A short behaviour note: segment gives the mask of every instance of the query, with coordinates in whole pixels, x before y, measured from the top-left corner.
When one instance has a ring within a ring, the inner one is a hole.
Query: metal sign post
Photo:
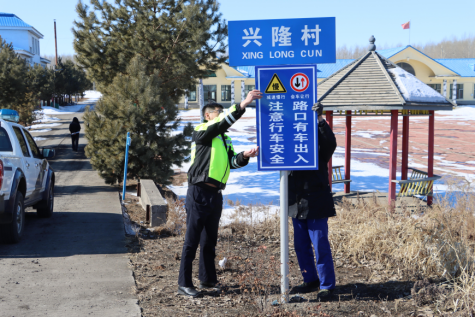
[[[288,171],[280,171],[280,235],[281,239],[280,243],[281,255],[281,302],[286,303],[289,301],[289,251],[288,208]]]
[[[316,65],[287,66],[256,66],[256,79],[257,89],[263,93],[263,98],[258,100],[256,109],[258,144],[260,148],[260,154],[258,158],[258,170],[280,170],[280,221],[281,251],[281,286],[282,302],[288,302],[289,296],[289,252],[288,219],[288,170],[305,170],[318,169],[318,133],[317,114],[311,109],[315,102],[317,85],[316,80],[317,73]]]

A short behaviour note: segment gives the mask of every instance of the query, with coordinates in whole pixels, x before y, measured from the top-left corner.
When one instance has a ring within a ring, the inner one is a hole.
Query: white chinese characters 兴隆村
[[[316,25],[315,29],[308,29],[308,27],[309,26],[305,25],[305,28],[301,30],[303,34],[301,40],[304,41],[306,46],[308,45],[308,39],[315,39],[314,43],[312,44],[316,45],[319,45],[319,35],[321,31],[321,30],[319,27],[319,25]]]
[[[273,48],[277,42],[279,46],[292,46],[291,41],[291,34],[293,34],[289,32],[290,28],[291,27],[287,27],[281,26],[280,28],[278,27],[272,27],[272,44]]]
[[[260,28],[256,28],[255,31],[254,31],[253,27],[249,28],[249,33],[247,29],[244,29],[243,32],[247,35],[242,37],[243,40],[247,40],[243,45],[243,47],[247,47],[251,42],[251,40],[260,47],[263,44],[257,40],[262,39],[262,36],[259,36],[258,34],[260,30]]]

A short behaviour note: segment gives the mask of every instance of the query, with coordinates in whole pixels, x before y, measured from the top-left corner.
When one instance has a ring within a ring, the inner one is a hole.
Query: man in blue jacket
[[[291,293],[307,293],[320,289],[317,297],[321,300],[327,300],[331,298],[336,283],[333,262],[328,235],[328,217],[337,216],[329,183],[328,164],[337,146],[335,136],[331,129],[322,116],[323,108],[318,102],[313,108],[318,115],[319,170],[311,170],[292,171],[289,175],[289,215],[292,219],[294,228],[294,245],[304,283],[291,289]],[[313,249],[315,250],[316,262],[315,266]]]

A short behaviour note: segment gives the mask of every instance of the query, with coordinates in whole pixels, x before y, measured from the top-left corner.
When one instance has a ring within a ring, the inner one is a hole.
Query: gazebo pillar
[[[435,123],[435,114],[434,110],[430,110],[429,113],[429,117],[428,150],[428,177],[433,177],[434,155],[434,145]],[[427,204],[428,206],[432,205],[433,199],[433,197],[428,195],[427,198]]]
[[[409,143],[409,114],[403,116],[403,120],[402,139],[402,155],[401,180],[407,180],[408,168]]]
[[[331,157],[328,163],[328,170],[329,180],[330,190],[332,190],[332,175],[333,171],[332,166],[332,159]],[[333,115],[332,117],[333,111],[328,111],[327,109],[326,114],[326,120],[330,128],[333,130]]]
[[[396,183],[393,182],[393,180],[396,180],[397,156],[397,148],[398,126],[398,110],[391,110],[391,115],[390,138],[390,152],[389,177],[388,200],[389,204],[392,205],[396,198]]]
[[[350,179],[350,175],[351,151],[351,121],[352,123],[351,116],[352,112],[353,111],[350,110],[346,111],[347,117],[346,115],[345,142],[345,179],[348,180]],[[346,193],[350,193],[350,182],[346,182],[345,184],[344,182],[344,192]]]

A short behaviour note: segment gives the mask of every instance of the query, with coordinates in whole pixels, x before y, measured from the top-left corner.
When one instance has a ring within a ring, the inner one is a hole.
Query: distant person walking
[[[77,117],[74,117],[73,120],[70,125],[69,128],[71,134],[72,144],[72,149],[77,152],[78,150],[79,133],[81,129],[79,121]]]

